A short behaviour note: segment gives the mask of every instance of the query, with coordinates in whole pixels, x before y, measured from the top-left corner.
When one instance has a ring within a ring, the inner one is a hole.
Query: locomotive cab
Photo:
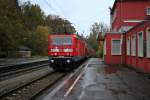
[[[87,45],[85,41],[81,38],[74,34],[51,34],[49,35],[48,44],[48,51],[50,66],[51,67],[55,70],[69,70],[75,68],[82,62],[91,54],[90,49]]]
[[[73,35],[50,35],[49,38],[49,44],[48,48],[49,52],[48,50],[50,65],[51,67],[56,70],[61,69],[59,70],[67,69],[71,69],[68,67],[72,67],[72,66],[74,62],[72,58],[74,55],[74,46],[73,48],[74,40]],[[64,67],[65,65],[65,69]]]

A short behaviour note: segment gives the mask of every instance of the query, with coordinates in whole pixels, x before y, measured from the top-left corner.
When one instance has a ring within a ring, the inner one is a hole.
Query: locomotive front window
[[[53,37],[52,41],[52,45],[72,45],[72,38],[70,37]]]

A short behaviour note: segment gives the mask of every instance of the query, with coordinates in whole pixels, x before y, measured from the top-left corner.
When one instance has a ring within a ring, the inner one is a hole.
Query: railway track
[[[48,74],[33,81],[25,84],[22,86],[20,86],[10,91],[5,93],[6,94],[1,94],[0,99],[1,100],[29,100],[33,98],[41,92],[43,91],[54,84],[63,77],[65,76],[65,73],[52,72]]]
[[[11,76],[17,73],[25,73],[19,76],[15,76],[12,78],[2,80],[2,82],[0,79],[0,100],[30,100],[35,98],[44,92],[44,91],[52,86],[63,78],[68,74],[66,73],[61,73],[52,71],[47,65],[47,63],[43,63],[43,64],[40,63],[37,67],[36,64],[33,64],[31,68],[28,64],[28,67],[24,69],[23,68],[19,69],[19,67],[16,71],[14,70],[7,71],[6,69],[6,74],[4,73],[0,74],[2,78],[2,76]],[[39,75],[42,69],[43,67],[44,73],[44,74]],[[17,84],[19,79],[20,82],[21,80],[22,82],[18,83],[20,84]],[[31,70],[31,72],[25,72],[29,70]],[[35,76],[34,77],[32,76],[33,72]],[[23,77],[22,78],[16,79],[19,77]],[[32,77],[33,78],[29,80],[30,77]],[[8,82],[7,81],[7,80],[12,80]],[[35,70],[37,71],[32,71]],[[21,76],[26,76],[24,77]],[[12,81],[13,83],[10,82]],[[44,67],[45,65],[45,69]],[[6,80],[6,84],[5,82]],[[36,70],[37,69],[39,70]]]
[[[46,66],[48,66],[48,60],[43,60],[45,61],[40,61],[28,63],[20,64],[16,65],[12,65],[0,67],[0,81],[10,78],[15,77],[19,75],[25,74],[25,73],[33,71],[38,70],[43,67]]]

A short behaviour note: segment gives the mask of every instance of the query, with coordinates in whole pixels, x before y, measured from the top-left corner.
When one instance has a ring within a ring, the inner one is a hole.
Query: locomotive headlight
[[[67,63],[70,63],[71,62],[68,58],[67,61]]]
[[[59,49],[55,48],[56,49],[51,49],[51,52],[59,52]]]
[[[52,64],[53,62],[54,64],[54,60],[50,60]]]
[[[64,49],[64,52],[72,52],[74,50],[70,49],[66,48],[68,49]]]

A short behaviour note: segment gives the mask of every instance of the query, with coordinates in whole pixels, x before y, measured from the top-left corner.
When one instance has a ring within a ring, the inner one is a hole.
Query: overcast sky
[[[45,12],[46,15],[51,14],[59,15],[60,17],[65,18],[71,22],[75,27],[76,29],[79,33],[83,33],[83,31],[85,35],[88,35],[89,33],[90,26],[95,22],[102,22],[108,25],[109,25],[110,21],[109,14],[109,7],[112,7],[115,0],[20,0],[23,1],[31,1],[31,3],[32,3],[40,5],[41,9]]]

